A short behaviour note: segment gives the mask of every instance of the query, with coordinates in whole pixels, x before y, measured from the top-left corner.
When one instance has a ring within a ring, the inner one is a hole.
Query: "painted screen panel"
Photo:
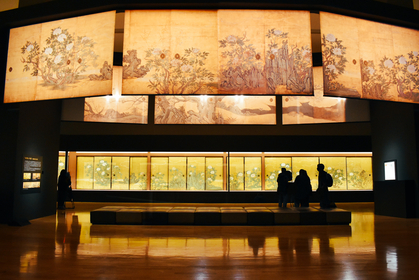
[[[219,93],[224,94],[312,94],[312,70],[310,14],[306,11],[218,10],[219,68]]]
[[[294,124],[317,123],[345,122],[346,118],[345,114],[346,108],[346,98],[323,97],[323,67],[313,67],[314,96],[283,96],[282,99],[283,103],[282,112],[282,116],[283,124]]]
[[[291,157],[265,157],[265,190],[277,190],[277,178],[278,176],[281,172],[281,168],[286,168],[286,170],[290,171],[292,170],[291,165]]]
[[[186,165],[187,167],[186,161],[187,163],[186,157],[169,157],[169,184],[168,189],[171,190],[186,190]]]
[[[320,16],[322,31],[322,48],[325,89],[325,94],[346,97],[357,97],[372,99],[419,103],[419,79],[418,75],[419,61],[419,31],[380,23],[333,14],[321,12]]]
[[[223,190],[224,176],[224,167],[223,158],[221,157],[207,157],[206,160],[206,190]]]
[[[155,124],[268,124],[276,124],[276,101],[274,96],[202,96],[198,97],[194,96],[157,96],[155,102]]]
[[[348,190],[371,190],[373,185],[372,170],[372,161],[370,157],[347,157],[347,174]]]
[[[333,179],[333,183],[332,187],[329,188],[329,190],[346,190],[347,188],[346,177],[346,158],[344,157],[320,157],[320,162],[324,164],[325,168],[325,171],[331,175]]]
[[[151,190],[167,190],[168,188],[168,164],[169,162],[168,157],[151,157]]]
[[[205,190],[205,157],[189,157],[187,159],[188,163],[188,167],[187,188],[189,190]]]
[[[123,76],[123,94],[136,94],[140,92],[144,94],[308,94],[313,94],[312,75],[312,62],[310,16],[309,11],[267,11],[245,10],[198,10],[192,11],[174,10],[125,11],[124,47],[123,56],[124,69]]]
[[[229,183],[230,185],[230,190],[244,190],[244,173],[245,175],[244,168],[244,157],[230,157],[229,160],[229,165],[230,171],[229,169],[230,175]]]
[[[4,103],[28,101],[112,94],[112,73],[115,18],[115,11],[44,23],[12,29],[10,33]]]
[[[217,93],[217,85],[215,79],[217,68],[217,11],[147,10],[139,11],[125,11],[124,50],[123,94],[135,94],[139,92],[146,94],[210,94]]]
[[[130,162],[130,158],[128,157],[112,157],[112,180],[111,185],[112,189],[117,190],[128,190],[129,188],[129,182]]]
[[[133,190],[146,190],[147,188],[147,169],[148,165],[147,161],[147,157],[130,157],[130,189]]]
[[[77,157],[77,177],[76,179],[77,189],[93,189],[94,175],[95,170],[94,169],[94,157]]]
[[[94,179],[94,183],[93,188],[96,189],[110,189],[111,187],[111,169],[112,157],[94,157],[94,171],[93,175]]]
[[[318,176],[317,165],[319,162],[319,158],[317,157],[293,157],[292,160],[292,165],[293,181],[295,180],[296,176],[298,176],[301,169],[303,169],[307,171],[307,175],[308,175],[311,181],[312,189],[314,190],[317,188],[318,184]]]
[[[261,190],[262,187],[261,182],[261,157],[245,157],[245,189],[248,190]]]
[[[95,122],[107,122],[128,123],[147,124],[148,112],[148,96],[107,96],[105,97],[97,97],[85,98],[84,113],[84,121]]]

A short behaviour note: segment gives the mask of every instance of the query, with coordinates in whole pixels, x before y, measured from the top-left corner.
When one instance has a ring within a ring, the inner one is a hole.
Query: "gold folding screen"
[[[112,93],[112,75],[115,17],[115,11],[43,23],[34,25],[11,29],[10,35],[4,99],[4,103],[89,96],[106,95]]]
[[[123,94],[136,94],[140,92],[146,94],[302,94],[313,94],[310,16],[308,11],[229,10],[137,10],[139,11],[125,11]]]
[[[419,31],[345,16],[321,12],[320,16],[322,37],[322,49],[324,76],[324,84],[325,94],[337,96],[419,103],[419,79],[418,75],[419,61]]]

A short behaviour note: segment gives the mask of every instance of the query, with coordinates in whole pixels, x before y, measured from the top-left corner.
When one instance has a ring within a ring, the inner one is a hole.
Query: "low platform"
[[[323,209],[311,207],[289,208],[267,207],[172,207],[166,206],[162,207],[110,206],[106,206],[90,212],[91,224],[99,224],[152,225],[332,225],[334,224],[347,225],[351,223],[351,212],[349,211],[337,208],[329,209]]]

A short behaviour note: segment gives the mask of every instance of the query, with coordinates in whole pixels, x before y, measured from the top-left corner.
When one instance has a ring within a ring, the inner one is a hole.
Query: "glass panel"
[[[129,157],[113,157],[112,160],[112,189],[121,190],[128,190],[129,188]]]
[[[261,190],[261,157],[245,157],[245,189],[248,190]]]
[[[61,170],[65,169],[65,156],[59,156],[58,165],[58,169],[57,178],[58,178],[61,171]]]
[[[205,157],[188,157],[188,168],[187,189],[190,190],[204,190],[205,188]]]
[[[147,188],[147,157],[131,157],[130,160],[130,189],[133,190],[146,190]]]
[[[347,172],[348,190],[372,190],[372,163],[370,157],[347,157]]]
[[[185,176],[186,172],[186,157],[169,157],[169,190],[186,190],[186,180]]]
[[[151,190],[167,190],[168,188],[168,157],[151,157]]]
[[[291,158],[289,157],[265,157],[265,190],[276,190],[277,188],[277,178],[279,173],[281,173],[281,168],[283,167],[287,169],[285,170],[292,171],[291,166]]]
[[[333,186],[328,189],[333,190],[345,190],[347,189],[346,182],[346,158],[344,157],[321,157],[320,159],[320,163],[324,164],[325,168],[325,171],[331,175],[333,179]]]
[[[296,176],[300,174],[299,173],[300,169],[303,169],[307,171],[307,175],[310,177],[313,190],[316,190],[318,185],[318,177],[317,165],[319,162],[319,158],[317,157],[293,157],[292,160],[292,165],[293,181],[294,181]]]
[[[206,158],[206,190],[223,190],[223,158],[221,157],[210,157]]]
[[[244,158],[242,157],[230,157],[230,178],[229,182],[230,186],[230,190],[244,190]]]
[[[93,174],[94,172],[93,157],[77,157],[77,169],[76,188],[79,189],[92,189],[93,187]]]
[[[110,157],[94,157],[94,189],[110,189],[111,167],[111,162],[112,158]]]

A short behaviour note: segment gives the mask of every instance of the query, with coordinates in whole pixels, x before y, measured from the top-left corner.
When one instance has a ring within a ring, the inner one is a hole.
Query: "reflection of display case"
[[[185,191],[220,191],[224,190],[235,191],[277,191],[277,177],[282,167],[293,172],[293,181],[301,169],[305,169],[310,177],[313,189],[317,188],[318,179],[317,164],[323,162],[328,173],[332,175],[335,184],[329,190],[372,190],[372,166],[370,153],[340,153],[332,154],[322,153],[288,154],[280,153],[164,153],[146,152],[129,154],[125,153],[108,153],[104,156],[99,153],[82,153],[70,152],[69,161],[70,172],[76,173],[76,189],[117,190]],[[75,163],[70,159],[76,159]]]

